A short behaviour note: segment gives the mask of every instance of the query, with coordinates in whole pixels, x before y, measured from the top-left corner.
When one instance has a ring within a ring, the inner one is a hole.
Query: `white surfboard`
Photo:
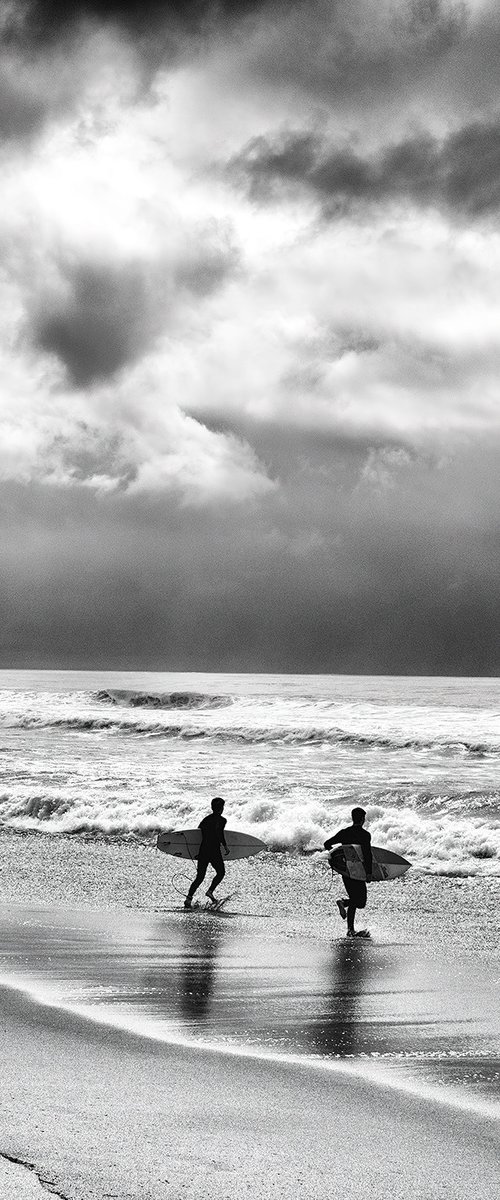
[[[185,829],[158,834],[157,847],[160,851],[179,858],[195,860],[199,852],[202,834],[200,829]],[[233,831],[225,829],[224,834],[229,851],[227,857],[222,847],[223,861],[228,861],[245,858],[267,849],[266,844],[259,839],[244,832]]]
[[[356,844],[340,844],[334,846],[329,853],[329,863],[333,870],[354,880],[366,881],[366,874],[361,846]],[[372,878],[373,882],[389,881],[402,875],[411,867],[411,863],[396,853],[387,849],[371,846],[373,863]]]

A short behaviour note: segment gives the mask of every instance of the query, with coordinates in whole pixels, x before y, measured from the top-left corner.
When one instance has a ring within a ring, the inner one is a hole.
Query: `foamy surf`
[[[404,855],[422,870],[451,875],[494,875],[500,872],[500,741],[499,688],[495,681],[347,679],[340,677],[157,675],[10,672],[0,694],[0,752],[4,781],[0,796],[0,825],[11,830],[130,839],[153,839],[159,831],[198,824],[212,795],[224,794],[232,827],[244,829],[265,841],[271,851],[303,852],[321,847],[326,836],[345,823],[352,804],[363,804],[375,842]]]

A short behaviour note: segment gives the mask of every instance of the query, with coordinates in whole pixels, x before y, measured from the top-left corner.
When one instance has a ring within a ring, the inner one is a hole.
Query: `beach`
[[[352,677],[13,671],[0,676],[0,982],[2,1061],[0,1132],[0,1197],[24,1200],[55,1194],[70,1200],[196,1200],[222,1192],[231,1197],[329,1196],[336,1188],[346,1197],[446,1198],[491,1200],[499,1194],[498,1137],[500,1126],[500,807],[498,797],[500,730],[496,681]],[[197,826],[215,795],[225,797],[228,828],[252,833],[268,847],[254,857],[230,861],[220,892],[229,898],[218,914],[205,910],[204,888],[192,913],[182,907],[195,865],[156,850],[158,832]],[[364,805],[373,844],[402,853],[412,868],[393,882],[369,885],[367,909],[356,916],[371,939],[348,940],[335,902],[344,886],[329,869],[322,841],[346,823],[353,803]]]
[[[0,311],[0,1200],[500,1200],[500,568],[499,541],[500,189],[500,7],[484,0],[309,0],[0,0],[0,133],[2,160]]]
[[[2,1145],[10,1154],[29,1162],[59,1196],[100,1200],[106,1196],[151,1200],[166,1196],[202,1197],[222,1193],[233,1196],[286,1197],[300,1189],[310,1196],[327,1197],[337,1185],[347,1197],[396,1195],[404,1198],[423,1193],[428,1197],[467,1196],[472,1178],[476,1196],[490,1200],[498,1193],[497,1143],[490,1123],[338,1074],[169,1046],[160,1050],[151,1041],[135,1038],[45,1009],[35,1014],[29,1002],[4,998],[10,1031],[4,1069],[1,1129]]]
[[[345,938],[325,869],[302,856],[272,855],[232,864],[227,871],[236,894],[221,913],[185,912],[171,885],[171,863],[151,847],[30,835],[0,836],[0,970],[3,1074],[0,1153],[30,1168],[19,1195],[54,1193],[75,1200],[151,1200],[212,1195],[279,1197],[297,1192],[325,1198],[338,1185],[348,1198],[386,1195],[466,1198],[473,1178],[476,1196],[492,1200],[499,1188],[500,1073],[498,996],[499,939],[473,936],[481,906],[498,911],[498,880],[407,879],[372,887],[366,920],[373,940],[353,943]]]

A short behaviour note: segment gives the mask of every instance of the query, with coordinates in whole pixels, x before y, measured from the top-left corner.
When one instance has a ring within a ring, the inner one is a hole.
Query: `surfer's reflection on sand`
[[[222,931],[216,927],[209,928],[206,924],[189,924],[186,929],[185,951],[181,967],[179,1007],[183,1018],[190,1021],[205,1021],[209,1016],[211,1011],[217,970],[217,961],[221,941]]]
[[[148,971],[143,978],[143,986],[151,1012],[155,1017],[190,1025],[205,1024],[210,1020],[213,1006],[218,961],[223,931],[213,923],[189,919],[183,927],[181,944],[174,955],[169,956],[168,961],[160,961],[153,971]]]
[[[372,1005],[374,993],[373,985],[385,966],[381,962],[380,951],[374,956],[372,947],[367,944],[346,939],[334,945],[330,959],[325,966],[325,987],[321,991],[321,1008],[309,1025],[308,1040],[316,1052],[339,1057],[355,1056],[380,1050],[380,1031],[373,1019]]]

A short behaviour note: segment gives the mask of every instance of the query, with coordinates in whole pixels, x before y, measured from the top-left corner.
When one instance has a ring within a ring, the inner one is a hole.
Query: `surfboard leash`
[[[192,881],[192,879],[182,872],[178,871],[171,876],[171,885],[174,891],[180,896],[184,897]],[[176,881],[179,881],[184,880],[182,891],[177,886]]]

